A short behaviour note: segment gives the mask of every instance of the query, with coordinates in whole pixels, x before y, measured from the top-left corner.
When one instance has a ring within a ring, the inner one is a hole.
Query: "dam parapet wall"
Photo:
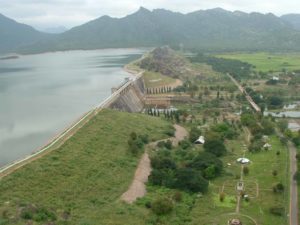
[[[108,108],[115,109],[120,111],[133,112],[140,112],[143,110],[145,102],[145,86],[143,78],[143,74],[141,71],[135,78],[129,79],[127,78],[119,87],[115,88],[112,89],[112,95],[104,101],[98,106],[98,109],[104,108]]]

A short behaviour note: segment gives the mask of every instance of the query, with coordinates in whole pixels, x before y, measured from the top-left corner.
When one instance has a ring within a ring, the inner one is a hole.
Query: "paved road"
[[[297,163],[296,156],[297,150],[294,145],[293,143],[289,142],[288,145],[290,156],[290,214],[289,212],[290,218],[290,225],[298,225],[298,192],[297,187],[298,189],[297,183],[293,178],[293,177],[297,170]]]

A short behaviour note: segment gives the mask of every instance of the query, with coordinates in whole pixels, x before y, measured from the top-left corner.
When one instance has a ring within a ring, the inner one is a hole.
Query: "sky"
[[[209,9],[219,7],[232,11],[238,10],[246,12],[256,12],[267,13],[271,12],[279,16],[288,13],[300,13],[300,5],[299,0],[0,0],[0,13],[22,23],[30,25],[40,30],[61,26],[69,28],[79,25],[104,15],[108,15],[114,17],[123,17],[136,11],[142,6],[150,10],[158,8],[162,8],[184,13],[200,10]]]

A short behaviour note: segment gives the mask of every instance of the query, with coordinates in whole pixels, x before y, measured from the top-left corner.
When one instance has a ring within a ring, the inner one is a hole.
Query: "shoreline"
[[[115,98],[119,96],[119,94],[133,82],[143,76],[144,70],[139,71],[128,68],[129,64],[123,65],[123,70],[130,74],[134,75],[134,78],[125,83],[115,92],[111,94],[99,104],[94,107],[87,112],[83,114],[80,118],[71,123],[71,125],[65,128],[62,132],[58,134],[53,138],[50,139],[47,143],[37,150],[32,152],[31,154],[14,161],[0,168],[0,181],[4,177],[10,174],[16,170],[45,155],[57,149],[63,144],[91,119],[103,109],[107,107]]]

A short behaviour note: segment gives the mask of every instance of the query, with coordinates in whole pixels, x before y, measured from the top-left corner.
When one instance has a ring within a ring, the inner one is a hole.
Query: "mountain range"
[[[73,28],[61,34],[48,34],[40,32],[27,25],[20,24],[0,14],[0,53],[10,52],[31,53],[38,53],[50,51],[84,49],[114,48],[129,47],[149,47],[165,45],[203,50],[221,51],[230,50],[272,50],[277,51],[300,50],[300,15],[296,14],[291,14],[278,17],[273,14],[249,13],[238,11],[233,12],[224,10],[220,8],[205,10],[201,10],[186,14],[178,13],[163,9],[158,9],[151,11],[141,7],[137,12],[122,18],[113,18],[108,16],[104,16],[79,26]]]

